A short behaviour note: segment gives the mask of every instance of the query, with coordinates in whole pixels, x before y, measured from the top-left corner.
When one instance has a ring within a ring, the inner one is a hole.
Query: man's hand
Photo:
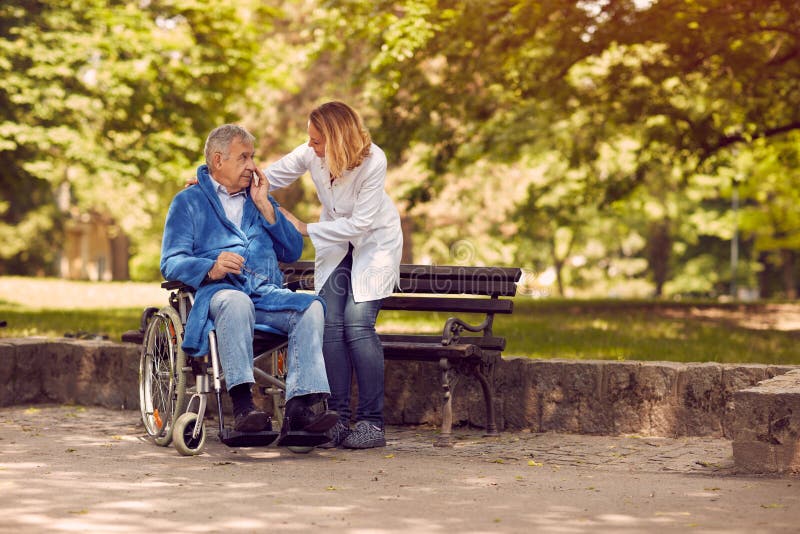
[[[282,207],[279,207],[279,209],[283,214],[302,235],[308,236],[307,228],[307,224],[300,220],[289,211]]]
[[[269,224],[273,224],[277,221],[273,206],[269,200],[268,196],[269,188],[269,183],[267,179],[260,169],[256,166],[250,188],[250,194],[254,203]]]
[[[241,274],[244,263],[244,258],[238,254],[231,252],[224,251],[220,253],[208,274],[212,280],[219,280],[225,277],[227,273]]]

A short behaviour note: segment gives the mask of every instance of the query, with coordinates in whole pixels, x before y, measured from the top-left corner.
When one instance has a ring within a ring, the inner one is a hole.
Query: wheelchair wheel
[[[174,421],[185,409],[186,399],[186,376],[183,369],[186,364],[186,356],[181,347],[183,330],[178,313],[169,305],[153,314],[145,332],[140,360],[139,377],[139,388],[141,417],[148,435],[152,437],[155,443],[161,446],[168,446],[173,437],[172,428]]]
[[[172,431],[172,436],[173,444],[178,452],[182,455],[187,456],[192,456],[201,454],[205,446],[206,440],[206,430],[204,422],[201,426],[199,435],[193,439],[193,433],[198,415],[192,412],[187,412],[180,415],[175,421]]]

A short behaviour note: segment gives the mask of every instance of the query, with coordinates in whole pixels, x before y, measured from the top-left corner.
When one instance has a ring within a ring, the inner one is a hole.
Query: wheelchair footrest
[[[300,431],[290,431],[281,436],[277,443],[277,446],[285,446],[290,447],[294,446],[309,447],[314,447],[330,441],[330,438],[323,433]]]
[[[268,446],[279,437],[279,433],[271,430],[267,430],[256,432],[250,432],[246,433],[228,429],[224,429],[219,433],[219,437],[222,443],[230,447],[247,447]]]

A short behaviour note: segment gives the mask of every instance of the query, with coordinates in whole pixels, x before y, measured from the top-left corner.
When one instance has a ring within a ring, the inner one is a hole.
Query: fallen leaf
[[[385,455],[384,458],[389,459],[394,458],[394,454],[387,454],[389,455]]]
[[[535,467],[540,467],[544,465],[543,463],[537,462],[533,460],[529,460],[528,462],[528,466]]]

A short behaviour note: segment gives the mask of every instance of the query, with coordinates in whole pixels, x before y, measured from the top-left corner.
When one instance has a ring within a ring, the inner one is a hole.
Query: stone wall
[[[494,370],[497,422],[501,430],[529,429],[535,432],[552,431],[591,434],[635,434],[653,436],[733,436],[734,415],[733,408],[734,394],[759,382],[788,372],[797,366],[736,365],[646,362],[552,360],[533,360],[525,358],[505,358]],[[118,409],[138,409],[138,369],[139,345],[101,341],[53,340],[32,338],[12,339],[0,339],[0,406],[41,403],[69,403],[103,406]],[[388,424],[441,423],[440,377],[437,364],[387,361],[385,415]],[[486,423],[482,391],[473,377],[461,376],[455,384],[453,398],[454,424],[482,426]]]
[[[138,410],[138,369],[139,347],[133,344],[102,341],[52,340],[37,338],[0,338],[0,406],[42,403],[61,403],[104,406],[109,408]]]
[[[745,365],[702,363],[560,360],[534,360],[526,358],[505,358],[494,372],[494,380],[497,392],[496,413],[500,430],[530,429],[535,432],[555,431],[572,433],[613,435],[624,434],[671,437],[684,436],[701,436],[732,437],[734,421],[733,402],[735,392],[796,368],[792,366]],[[388,421],[396,423],[438,423],[440,419],[439,373],[435,365],[413,362],[388,361],[386,365],[386,398],[385,413]],[[475,380],[466,376],[459,379],[453,394],[454,424],[485,425],[485,412],[481,389]]]

